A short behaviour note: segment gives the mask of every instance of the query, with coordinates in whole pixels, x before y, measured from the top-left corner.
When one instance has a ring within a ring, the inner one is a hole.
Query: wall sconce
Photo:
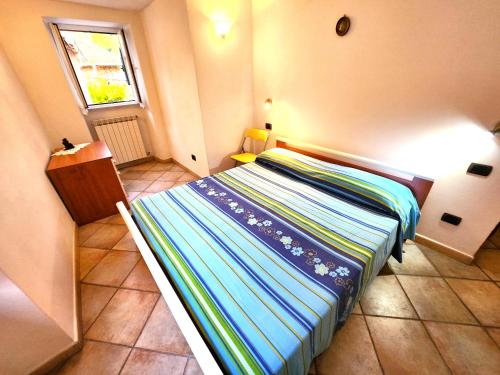
[[[264,106],[265,110],[269,110],[273,107],[272,106],[273,103],[271,98],[267,98],[264,103]]]
[[[221,17],[217,17],[213,19],[216,34],[220,37],[220,38],[225,39],[225,38],[229,32],[232,26],[232,24],[230,20],[226,18]]]

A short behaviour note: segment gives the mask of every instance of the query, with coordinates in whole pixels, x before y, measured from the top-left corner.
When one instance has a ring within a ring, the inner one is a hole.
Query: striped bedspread
[[[386,262],[396,240],[398,222],[392,218],[350,204],[301,181],[285,176],[253,162],[240,167],[135,201],[132,206],[133,213],[148,242],[163,263],[203,334],[209,342],[228,373],[306,374],[312,359],[327,348],[335,331],[350,313],[366,287]]]
[[[404,239],[415,239],[416,228],[420,215],[420,211],[416,200],[409,188],[393,180],[357,169],[329,163],[285,149],[275,148],[266,151],[258,155],[256,162],[267,167],[284,173],[326,191],[350,202],[392,217],[399,221],[397,240],[392,254],[398,261],[402,262],[402,247]]]

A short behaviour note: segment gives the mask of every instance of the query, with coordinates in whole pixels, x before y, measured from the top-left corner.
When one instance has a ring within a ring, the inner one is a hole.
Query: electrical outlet
[[[467,170],[467,173],[474,174],[482,176],[489,176],[493,168],[491,165],[488,165],[476,163],[471,163]]]
[[[193,161],[196,161],[196,155],[192,154],[191,153],[191,157]]]
[[[461,223],[462,219],[461,217],[447,213],[443,213],[441,220],[450,224],[457,226]]]
[[[265,128],[268,130],[272,130],[272,124],[270,123],[265,123]]]

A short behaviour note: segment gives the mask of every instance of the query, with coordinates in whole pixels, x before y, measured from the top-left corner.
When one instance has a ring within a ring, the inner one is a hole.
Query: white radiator
[[[110,150],[115,160],[116,164],[120,164],[147,157],[147,155],[142,137],[139,128],[137,116],[132,116],[109,119],[95,120],[92,123],[99,139],[105,142]]]

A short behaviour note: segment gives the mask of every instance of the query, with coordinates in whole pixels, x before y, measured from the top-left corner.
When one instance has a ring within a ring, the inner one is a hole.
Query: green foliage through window
[[[124,101],[127,95],[127,91],[128,85],[124,83],[109,83],[106,79],[102,78],[92,78],[87,84],[88,91],[94,103],[114,103]]]

